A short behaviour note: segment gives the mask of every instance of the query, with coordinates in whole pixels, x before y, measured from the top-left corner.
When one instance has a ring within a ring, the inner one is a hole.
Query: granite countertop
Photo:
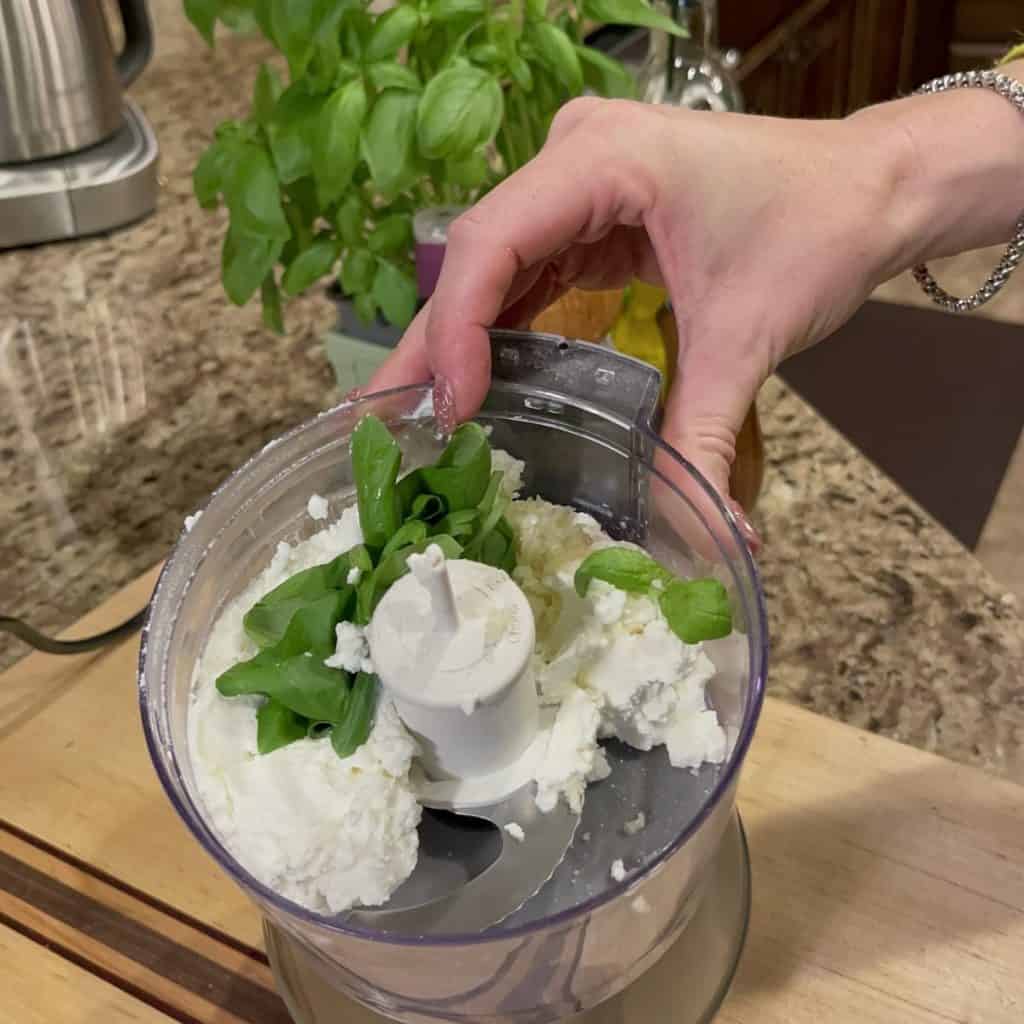
[[[321,294],[291,304],[285,340],[263,331],[256,306],[239,310],[226,303],[218,279],[222,216],[202,212],[191,197],[190,170],[218,120],[241,113],[264,47],[258,40],[224,39],[211,54],[183,19],[177,0],[152,2],[157,29],[157,57],[131,90],[155,129],[161,148],[161,189],[157,214],[111,236],[0,254],[0,291],[6,298],[0,322],[0,587],[5,611],[52,632],[64,627],[167,554],[184,519],[232,468],[274,436],[338,398],[321,339],[334,313]],[[1024,624],[1013,601],[972,556],[779,380],[771,380],[760,399],[769,466],[757,517],[766,542],[761,564],[774,638],[770,692],[833,717],[1024,781]],[[8,665],[26,650],[0,637],[0,666]]]

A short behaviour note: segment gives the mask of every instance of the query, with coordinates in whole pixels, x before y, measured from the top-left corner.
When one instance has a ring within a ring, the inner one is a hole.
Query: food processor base
[[[744,945],[751,907],[751,873],[746,837],[737,812],[727,828],[709,874],[706,891],[692,920],[664,956],[627,989],[604,1003],[571,1018],[572,1024],[620,1024],[624,1021],[665,1019],[671,1007],[672,1024],[706,1024],[712,1020],[727,994]],[[342,987],[330,984],[323,962],[314,963],[314,955],[266,919],[264,925],[266,946],[278,990],[296,1024],[379,1024],[388,1019],[355,1004]],[[458,1020],[450,1016],[433,1018],[419,1014],[392,1019],[417,1022]]]

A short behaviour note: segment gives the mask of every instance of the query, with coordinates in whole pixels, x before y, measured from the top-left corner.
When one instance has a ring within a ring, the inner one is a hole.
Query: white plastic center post
[[[532,613],[524,594],[504,571],[477,562],[459,559],[448,561],[439,547],[431,545],[424,554],[409,556],[409,573],[393,584],[378,605],[367,631],[377,675],[404,722],[419,738],[423,768],[431,778],[467,780],[500,772],[519,760],[535,738],[538,726],[538,703],[530,661],[536,637]]]

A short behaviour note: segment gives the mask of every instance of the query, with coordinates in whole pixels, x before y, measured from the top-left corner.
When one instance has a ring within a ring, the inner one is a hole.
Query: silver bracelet
[[[945,291],[936,281],[924,263],[918,264],[912,270],[913,276],[923,290],[934,302],[948,311],[969,312],[983,305],[998,293],[1024,257],[1024,215],[1016,222],[1015,233],[997,267],[981,287],[973,294],[964,298],[958,298]],[[955,88],[985,88],[995,91],[1010,102],[1024,115],[1024,84],[1016,79],[990,70],[962,72],[934,79],[916,90],[916,94],[936,93]]]

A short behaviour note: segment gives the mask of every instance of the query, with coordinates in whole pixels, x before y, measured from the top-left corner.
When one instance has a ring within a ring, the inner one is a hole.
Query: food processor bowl
[[[314,912],[285,899],[251,875],[221,841],[199,796],[186,737],[192,680],[213,625],[221,612],[269,562],[279,541],[301,541],[320,528],[307,516],[307,501],[314,492],[328,498],[332,519],[356,499],[348,441],[359,418],[372,412],[387,424],[403,450],[403,473],[438,458],[444,443],[434,424],[429,386],[415,386],[374,394],[330,410],[272,442],[225,481],[172,551],[158,582],[141,642],[139,681],[143,723],[153,763],[177,813],[225,872],[256,902],[270,930],[302,951],[333,989],[392,1019],[409,1022],[552,1022],[585,1010],[616,994],[658,960],[685,928],[698,908],[714,857],[733,818],[738,775],[761,708],[767,664],[766,618],[758,571],[731,515],[707,483],[656,435],[659,373],[643,364],[600,347],[541,334],[492,332],[492,387],[476,419],[491,430],[491,444],[526,462],[522,497],[537,496],[591,513],[613,537],[639,543],[679,576],[716,575],[730,592],[734,613],[733,635],[704,645],[718,670],[707,691],[728,739],[726,760],[694,771],[672,768],[662,749],[641,753],[616,742],[608,744],[613,776],[588,788],[582,821],[565,860],[547,885],[513,916],[481,933],[416,936],[397,934]],[[616,882],[608,870],[617,858],[630,865],[625,878]],[[647,816],[640,832],[622,826],[640,810]]]

